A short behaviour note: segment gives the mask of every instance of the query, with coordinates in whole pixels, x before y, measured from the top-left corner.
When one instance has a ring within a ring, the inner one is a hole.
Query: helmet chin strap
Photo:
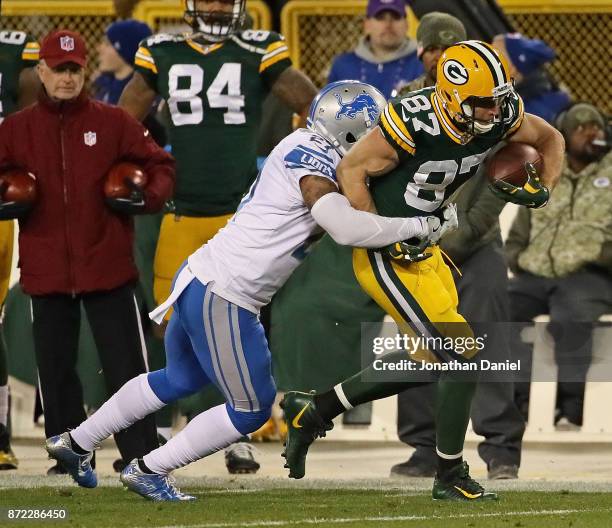
[[[369,114],[368,109],[364,107],[362,110],[363,116],[364,114],[364,119],[366,127],[366,129],[370,129],[372,125],[372,121],[370,118]]]
[[[347,151],[332,134],[330,134],[324,124],[319,120],[312,126],[315,131],[319,133],[329,141],[339,153],[343,158]]]

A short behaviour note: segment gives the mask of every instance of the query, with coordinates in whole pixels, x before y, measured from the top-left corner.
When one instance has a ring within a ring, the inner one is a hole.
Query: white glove
[[[418,220],[420,224],[420,228],[415,230],[414,236],[422,240],[431,240],[435,235],[436,237],[438,232],[441,228],[441,222],[439,218],[435,216],[420,216],[418,217],[414,217],[414,219]]]
[[[457,207],[455,203],[450,203],[443,209],[442,214],[443,219],[438,229],[436,229],[428,236],[432,244],[437,244],[439,241],[445,234],[458,228],[459,225],[458,220]],[[428,221],[432,217],[427,217]]]

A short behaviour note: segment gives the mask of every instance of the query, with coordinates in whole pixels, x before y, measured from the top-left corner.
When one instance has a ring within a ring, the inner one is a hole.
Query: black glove
[[[109,207],[115,211],[124,214],[136,215],[137,214],[144,214],[146,206],[145,207],[144,193],[142,189],[129,179],[127,178],[123,181],[130,190],[130,195],[126,198],[106,198],[106,202]]]
[[[499,180],[494,182],[489,185],[490,190],[498,197],[502,200],[531,208],[539,208],[545,206],[549,199],[549,190],[541,184],[535,166],[531,163],[525,163],[525,167],[528,177],[527,182],[521,187],[519,187],[507,182]]]
[[[8,220],[17,219],[25,216],[31,209],[34,204],[27,202],[3,201],[2,196],[9,184],[5,181],[0,181],[0,220]]]
[[[415,241],[419,242],[413,245],[407,241],[397,242],[388,246],[386,246],[380,250],[383,255],[393,260],[405,262],[418,262],[429,258],[433,255],[430,253],[425,253],[425,251],[431,244],[429,240],[425,239],[421,241],[417,239],[410,239],[410,242]]]
[[[21,218],[25,216],[31,210],[32,206],[31,204],[27,204],[16,202],[2,202],[0,199],[0,220],[9,220]]]

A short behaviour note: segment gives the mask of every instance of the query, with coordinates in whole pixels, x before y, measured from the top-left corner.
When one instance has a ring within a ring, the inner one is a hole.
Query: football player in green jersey
[[[24,32],[9,30],[0,30],[0,122],[9,114],[33,101],[39,88],[38,78],[33,67],[38,63],[39,44]],[[18,461],[10,447],[10,438],[7,430],[9,398],[8,393],[8,374],[7,361],[1,322],[4,302],[7,294],[12,262],[13,238],[13,220],[0,222],[0,470],[17,469]]]
[[[119,104],[137,117],[142,118],[158,94],[166,100],[170,116],[170,141],[173,154],[177,160],[178,175],[174,201],[175,210],[163,219],[156,259],[156,299],[159,303],[167,297],[173,275],[186,256],[210,239],[226,222],[236,209],[240,199],[256,175],[256,140],[261,114],[261,104],[267,93],[272,91],[297,112],[305,115],[317,90],[309,79],[291,66],[288,49],[282,36],[269,31],[239,30],[244,17],[245,0],[185,0],[185,18],[193,28],[193,33],[182,35],[157,34],[143,42],[136,55],[136,74],[123,93]]]
[[[341,161],[336,172],[342,190],[354,207],[387,216],[408,217],[436,214],[443,218],[441,233],[457,222],[453,206],[443,207],[449,196],[473,175],[492,147],[503,140],[530,143],[542,154],[544,169],[539,176],[529,164],[525,167],[529,178],[522,188],[501,182],[492,183],[492,191],[505,199],[528,207],[542,207],[559,177],[563,160],[564,144],[562,136],[542,119],[524,113],[521,99],[514,91],[505,60],[490,45],[477,41],[464,41],[448,48],[439,61],[436,84],[391,101],[383,113],[379,127],[371,131]],[[431,346],[412,350],[412,361],[424,364],[436,363],[440,372],[436,405],[438,468],[432,494],[434,499],[470,501],[497,498],[470,477],[468,467],[461,457],[475,383],[474,377],[459,377],[449,366],[459,370],[474,358],[480,346],[449,350],[436,345],[435,338],[465,343],[473,334],[467,322],[457,311],[458,299],[451,273],[436,243],[440,236],[432,236],[427,245],[415,246],[408,241],[379,251],[353,249],[353,268],[359,284],[396,322],[404,335],[432,337]],[[288,429],[285,455],[291,478],[304,477],[307,450],[312,442],[331,428],[334,417],[356,405],[398,393],[420,383],[421,376],[408,369],[400,381],[388,382],[371,381],[381,367],[375,363],[322,395],[288,392],[283,401]],[[385,356],[385,362],[397,362],[407,359],[407,351],[402,350]]]
[[[40,84],[34,68],[38,62],[39,50],[39,45],[37,41],[26,33],[21,31],[8,30],[0,29],[0,121],[9,114],[29,104],[35,100]]]
[[[119,104],[140,120],[147,114],[154,99],[159,95],[165,99],[170,115],[169,136],[172,152],[177,161],[177,179],[174,198],[174,210],[163,217],[154,265],[154,292],[157,303],[163,302],[169,294],[173,276],[184,260],[223,227],[235,211],[240,200],[256,176],[257,141],[263,101],[270,91],[296,112],[305,116],[317,90],[306,76],[292,67],[288,49],[282,36],[273,32],[241,29],[245,13],[245,0],[185,0],[185,19],[193,29],[192,33],[181,35],[157,34],[142,42],[136,54],[136,72],[121,96]],[[254,472],[259,465],[251,462]]]

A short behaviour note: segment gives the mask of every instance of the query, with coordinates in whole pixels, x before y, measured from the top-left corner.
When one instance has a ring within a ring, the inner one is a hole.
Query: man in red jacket
[[[61,30],[50,33],[42,43],[38,72],[43,88],[37,103],[7,118],[0,126],[0,177],[3,170],[17,167],[35,174],[37,182],[37,201],[28,215],[19,219],[19,261],[22,288],[32,299],[34,341],[45,417],[46,437],[53,436],[76,426],[85,419],[81,384],[76,371],[81,301],[84,306],[100,356],[108,392],[112,394],[130,379],[146,370],[146,351],[133,286],[137,276],[133,255],[133,214],[159,211],[173,192],[175,174],[173,158],[156,144],[142,125],[121,109],[91,100],[84,89],[87,49],[79,33]],[[103,184],[109,171],[118,161],[129,161],[141,166],[149,179],[145,188],[132,194],[133,198],[106,204]],[[124,461],[143,455],[157,446],[154,420],[151,416],[114,436]]]

